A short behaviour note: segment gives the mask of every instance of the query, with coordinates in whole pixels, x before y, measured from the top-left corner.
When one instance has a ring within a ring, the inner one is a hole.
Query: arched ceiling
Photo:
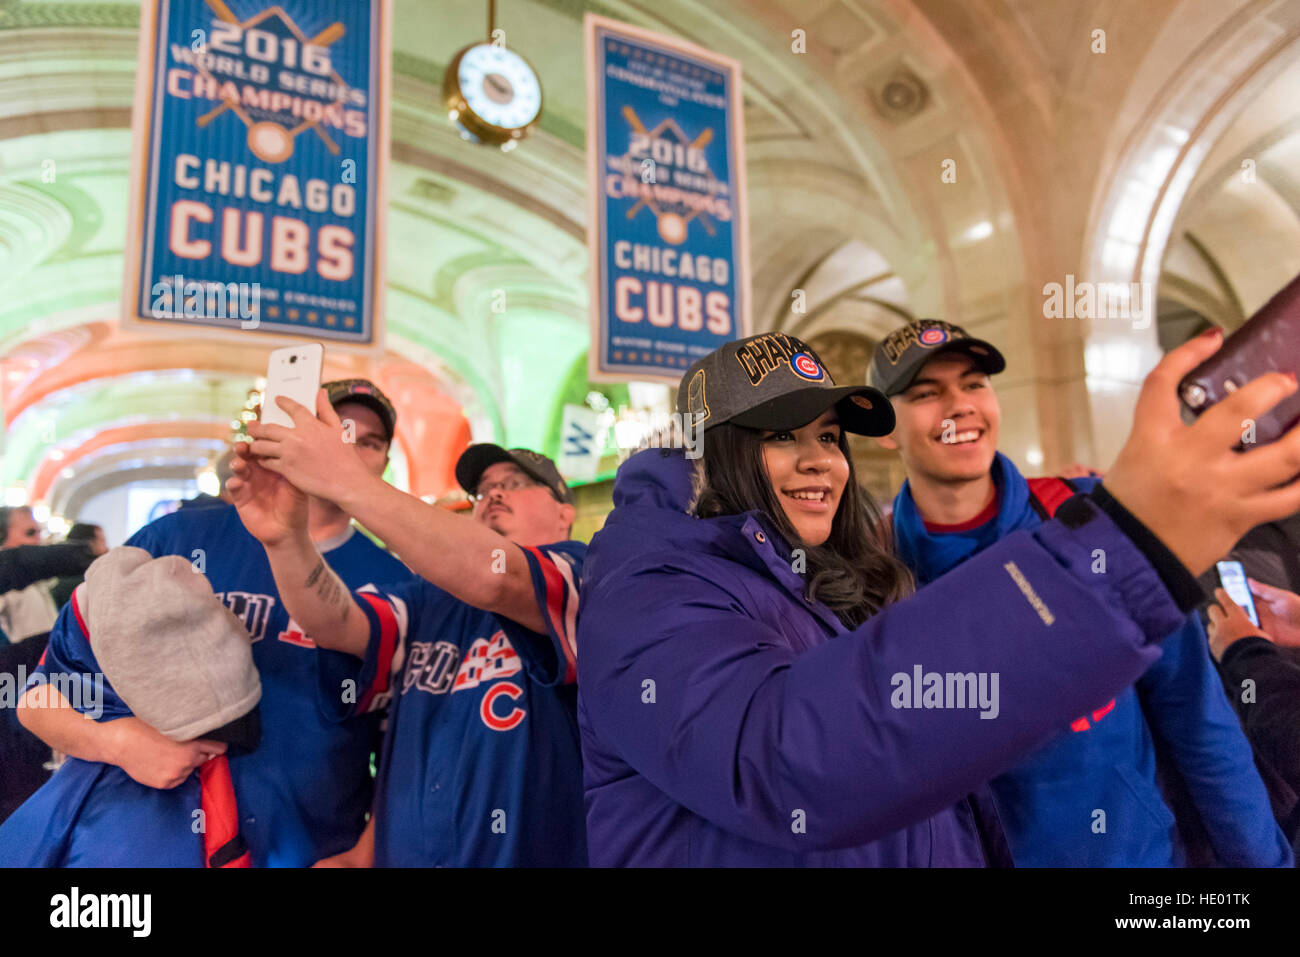
[[[1300,271],[1300,62],[1282,71],[1243,109],[1206,156],[1173,225],[1161,275],[1160,297],[1231,331]]]
[[[1163,250],[1172,220],[1160,204],[1190,194],[1188,218],[1174,230],[1167,261],[1209,301],[1220,295],[1179,235],[1196,236],[1246,306],[1273,282],[1260,260],[1229,241],[1240,205],[1222,176],[1243,149],[1257,150],[1260,188],[1249,194],[1256,225],[1286,237],[1294,227],[1295,169],[1284,120],[1296,98],[1281,87],[1229,147],[1219,136],[1294,51],[1298,5],[1277,0],[1145,0],[1140,5],[1113,0],[880,0],[499,0],[497,25],[539,71],[547,99],[539,131],[510,155],[462,142],[439,106],[441,74],[455,50],[485,35],[486,0],[395,0],[386,348],[372,357],[331,349],[326,374],[370,375],[392,394],[401,412],[398,435],[414,492],[439,496],[451,487],[451,462],[470,437],[555,449],[560,408],[589,390],[582,372],[587,340],[582,14],[587,10],[690,39],[743,63],[755,322],[831,342],[874,338],[906,314],[948,317],[1005,347],[1003,446],[1022,464],[1108,463],[1113,430],[1093,426],[1128,413],[1145,346],[1129,350],[1119,372],[1085,357],[1107,354],[1113,330],[1043,321],[1041,287],[1074,271],[1098,279],[1142,273],[1142,249]],[[118,329],[138,3],[0,0],[0,391],[7,428],[1,481],[76,503],[79,484],[159,475],[211,457],[225,420],[263,367],[265,350],[200,337],[180,339]],[[1170,152],[1169,129],[1189,130],[1187,150]],[[1109,35],[1105,56],[1089,48],[1098,27]],[[1114,239],[1133,220],[1137,238]]]
[[[442,72],[455,51],[486,33],[486,3],[397,0],[393,41],[392,156],[389,181],[387,351],[377,359],[330,351],[333,367],[372,376],[391,392],[400,375],[413,405],[398,423],[414,491],[439,496],[451,487],[450,462],[470,436],[554,450],[559,409],[586,352],[588,337],[582,14],[589,10],[696,39],[744,61],[753,209],[775,228],[755,230],[756,266],[803,267],[787,242],[794,223],[811,232],[836,221],[840,243],[860,242],[874,228],[898,247],[912,218],[876,140],[855,120],[865,103],[845,107],[811,62],[791,57],[783,33],[716,3],[676,2],[663,5],[525,0],[499,3],[498,25],[541,74],[547,102],[538,133],[512,155],[465,144],[447,121],[439,102]],[[25,483],[32,495],[76,502],[76,484],[102,478],[80,464],[105,434],[123,447],[123,481],[176,467],[177,457],[208,461],[264,361],[264,350],[203,338],[170,338],[117,328],[137,35],[138,4],[0,0],[0,387],[8,431],[0,483]],[[852,18],[854,33],[863,43],[887,31],[867,15]],[[790,12],[775,4],[766,12],[781,21]]]

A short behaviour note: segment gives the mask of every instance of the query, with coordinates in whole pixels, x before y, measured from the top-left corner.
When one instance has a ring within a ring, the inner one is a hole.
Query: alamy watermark
[[[37,671],[30,675],[31,688],[47,686],[58,691],[73,708],[89,718],[97,720],[103,713],[103,676],[100,672],[87,675],[58,672],[50,675]],[[26,692],[29,678],[25,665],[19,665],[15,673],[0,672],[0,709],[13,709]],[[53,707],[53,702],[46,702],[44,707]]]
[[[256,329],[260,323],[260,283],[228,283],[188,280],[183,275],[177,274],[158,280],[151,288],[152,301],[149,315],[159,319],[239,319],[241,329]]]
[[[50,898],[51,911],[49,920],[51,928],[112,928],[129,929],[134,937],[148,937],[151,932],[151,893],[98,894],[81,892],[79,886],[72,886],[67,894],[56,894]]]
[[[978,672],[954,673],[925,672],[921,664],[915,664],[911,673],[897,672],[891,678],[892,694],[889,702],[896,709],[980,709],[980,719],[995,719],[1000,712],[999,693],[999,673]]]
[[[1131,283],[1076,281],[1074,274],[1067,274],[1064,283],[1050,282],[1043,286],[1043,314],[1045,318],[1116,319],[1129,320],[1136,331],[1150,327],[1155,314],[1155,284],[1140,282]]]
[[[615,434],[620,447],[638,450],[649,448],[680,448],[685,450],[685,458],[698,460],[703,454],[702,445],[706,413],[660,413],[647,410],[629,410],[621,413],[615,423]]]

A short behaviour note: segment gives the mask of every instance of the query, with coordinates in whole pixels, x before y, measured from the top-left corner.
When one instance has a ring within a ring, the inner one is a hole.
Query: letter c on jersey
[[[512,682],[505,681],[492,686],[483,696],[480,708],[481,718],[488,727],[496,731],[509,731],[522,722],[527,713],[516,706],[505,717],[498,717],[493,708],[494,701],[503,695],[509,697],[512,702],[523,694],[523,690]]]

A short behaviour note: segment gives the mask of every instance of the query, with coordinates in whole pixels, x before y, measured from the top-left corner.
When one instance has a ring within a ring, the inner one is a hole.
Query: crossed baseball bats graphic
[[[654,140],[667,126],[673,125],[684,140],[685,134],[671,117],[662,121],[651,131],[646,128],[631,105],[623,105],[622,114],[634,131],[645,135]],[[633,207],[628,210],[626,217],[632,220],[643,205],[649,207],[657,219],[662,216],[654,201],[646,196],[642,196]],[[708,217],[702,214],[702,210],[696,209],[683,219],[684,226],[699,215],[702,224],[711,237],[717,233]],[[695,140],[688,144],[688,149],[703,148],[713,139],[713,128],[706,128]]]
[[[221,104],[197,120],[197,125],[203,129],[227,110],[231,110],[248,126],[248,144],[251,151],[260,158],[269,162],[281,162],[292,154],[292,140],[306,128],[312,128],[335,156],[340,152],[339,145],[318,125],[320,120],[305,120],[291,130],[271,121],[253,122],[238,102],[224,100]],[[335,22],[309,40],[280,6],[270,7],[245,23],[238,19],[223,0],[205,0],[219,20],[247,29],[278,13],[296,35],[302,44],[323,47],[328,46],[343,36],[346,31],[342,22]],[[281,140],[280,149],[271,153],[267,152],[264,137]],[[348,86],[336,72],[331,69],[331,79],[341,86]]]

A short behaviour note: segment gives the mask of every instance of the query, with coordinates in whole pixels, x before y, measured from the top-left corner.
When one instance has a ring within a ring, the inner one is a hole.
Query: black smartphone
[[[1238,561],[1218,561],[1216,566],[1220,580],[1225,590],[1235,603],[1243,609],[1253,624],[1258,628],[1260,623],[1243,565]]]
[[[1227,338],[1219,350],[1185,377],[1179,384],[1179,394],[1185,410],[1185,418],[1194,418],[1250,381],[1268,372],[1291,372],[1300,374],[1300,276],[1296,276],[1244,324]],[[1275,441],[1300,422],[1300,393],[1295,393],[1260,417],[1254,424],[1254,445],[1263,445]],[[1251,443],[1244,439],[1243,446]]]

